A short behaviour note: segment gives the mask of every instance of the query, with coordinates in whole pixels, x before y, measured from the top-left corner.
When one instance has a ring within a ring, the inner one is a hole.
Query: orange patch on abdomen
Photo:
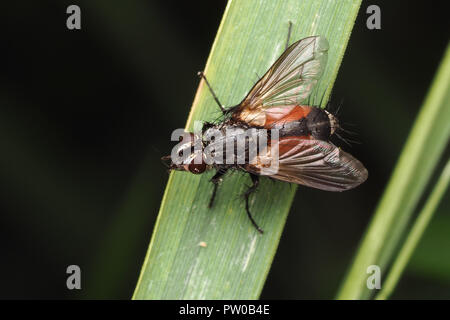
[[[287,122],[296,121],[306,117],[311,110],[311,106],[297,106],[289,107],[283,106],[285,107],[273,107],[266,110],[266,120],[264,126],[266,128],[272,128],[276,124],[283,124]]]

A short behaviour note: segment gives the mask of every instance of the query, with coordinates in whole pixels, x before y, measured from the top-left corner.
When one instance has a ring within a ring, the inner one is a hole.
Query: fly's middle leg
[[[222,180],[223,174],[224,176],[228,169],[219,169],[216,173],[211,179],[210,181],[214,184],[214,187],[212,195],[210,199],[208,207],[211,208],[213,205],[219,184]]]

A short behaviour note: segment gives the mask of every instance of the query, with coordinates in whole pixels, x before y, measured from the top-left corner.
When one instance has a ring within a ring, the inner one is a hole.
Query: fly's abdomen
[[[331,133],[331,128],[329,116],[323,109],[310,106],[297,106],[288,110],[283,117],[279,117],[276,121],[271,121],[271,127],[279,130],[280,137],[294,136],[305,139],[313,139],[327,141],[329,140]]]
[[[320,108],[312,107],[311,111],[306,118],[306,125],[307,129],[312,137],[317,140],[329,141],[331,134],[331,129],[330,120],[328,115],[326,111]]]

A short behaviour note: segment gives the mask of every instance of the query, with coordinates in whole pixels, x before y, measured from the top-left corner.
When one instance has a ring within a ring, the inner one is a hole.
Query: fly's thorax
[[[267,144],[270,137],[270,130],[260,129],[254,128],[234,122],[223,123],[208,129],[204,132],[202,137],[204,146],[203,153],[207,163],[211,165],[219,165],[238,166],[248,163],[251,158],[256,157],[258,151],[264,148]]]

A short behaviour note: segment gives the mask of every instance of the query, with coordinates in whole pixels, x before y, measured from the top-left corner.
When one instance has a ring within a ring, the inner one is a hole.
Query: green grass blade
[[[400,277],[417,245],[436,209],[447,188],[450,181],[450,161],[448,161],[441,175],[430,196],[421,212],[419,214],[406,240],[389,273],[384,282],[382,289],[376,297],[378,299],[387,299],[391,294],[398,282]]]
[[[227,176],[218,191],[214,208],[208,210],[207,206],[212,190],[209,180],[213,172],[197,176],[187,173],[173,172],[170,176],[151,241],[133,299],[254,299],[259,297],[275,253],[296,188],[285,183],[274,183],[264,178],[256,194],[252,196],[250,206],[256,220],[265,231],[264,235],[258,234],[248,220],[241,195],[250,181],[246,176],[238,173]],[[361,1],[325,1],[314,0],[262,1],[229,1],[204,71],[222,103],[230,107],[239,103],[254,83],[270,66],[283,51],[285,46],[289,21],[293,23],[291,42],[310,35],[324,35],[330,43],[328,64],[321,81],[313,94],[316,104],[325,93],[324,103],[336,77]],[[195,120],[214,120],[219,114],[217,106],[203,82],[197,92],[186,128],[192,130]],[[206,247],[199,245],[200,241],[206,243]]]
[[[365,235],[352,265],[338,295],[338,299],[359,299],[369,297],[371,293],[366,286],[367,275],[366,270],[369,265],[379,265],[383,274],[398,245],[400,239],[410,219],[411,215],[422,195],[428,181],[449,139],[450,129],[450,48],[448,45],[443,61],[433,82],[428,95],[423,105],[388,185],[378,206],[373,219]]]

